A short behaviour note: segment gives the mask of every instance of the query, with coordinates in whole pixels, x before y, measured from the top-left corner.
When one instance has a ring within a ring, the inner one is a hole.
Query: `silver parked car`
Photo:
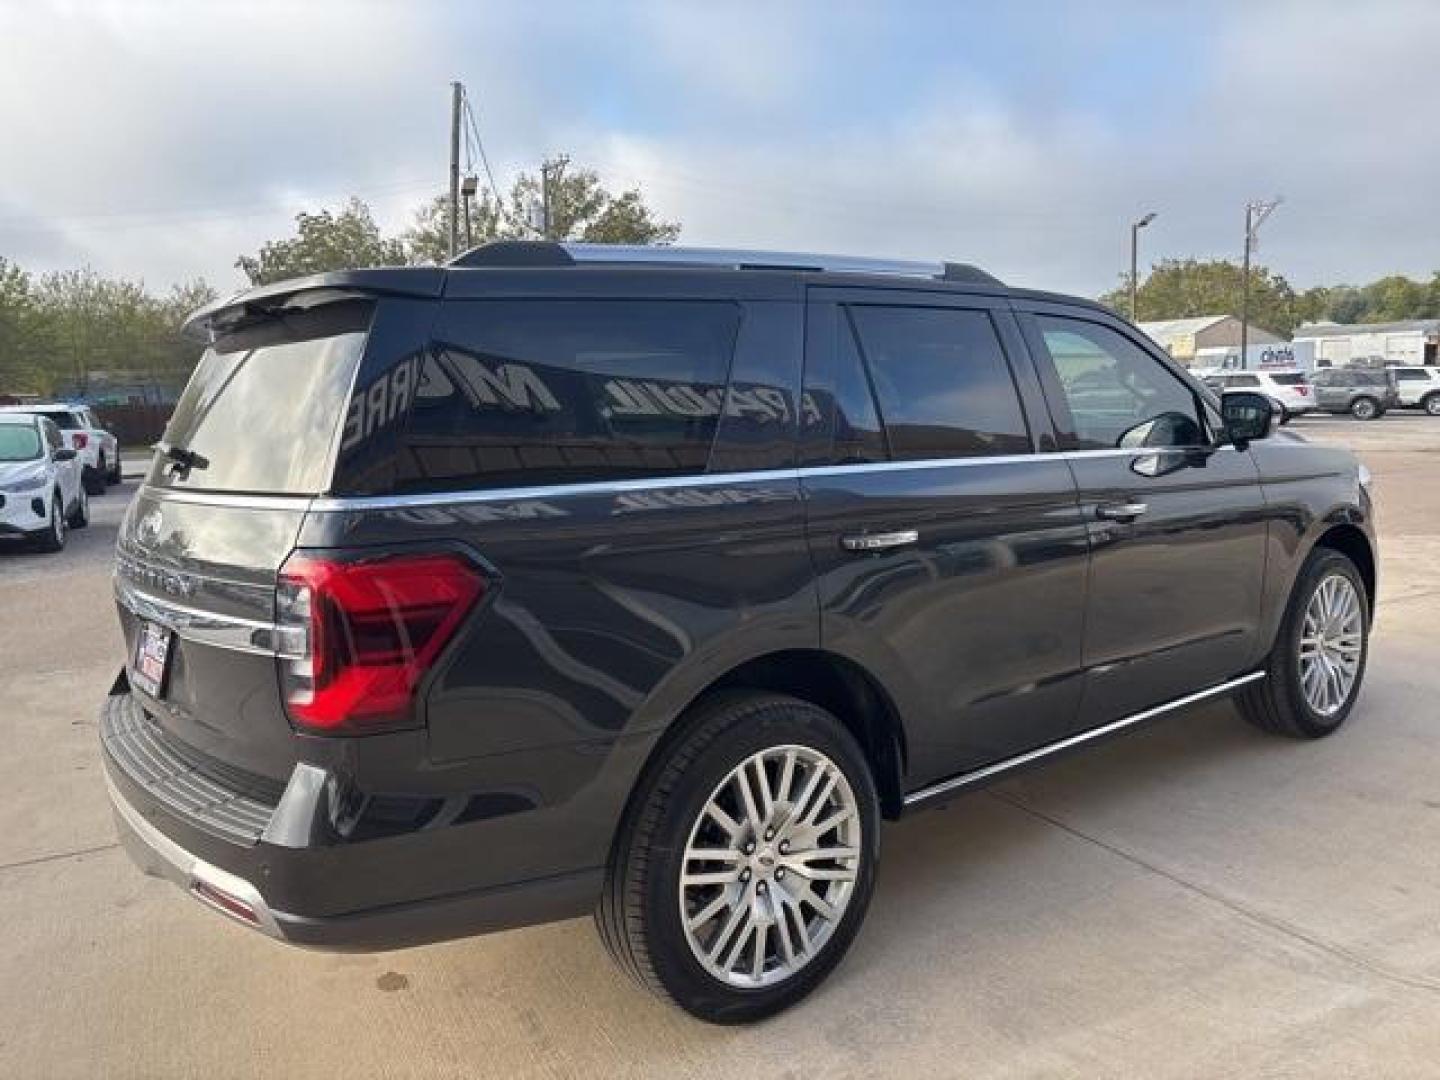
[[[1372,420],[1384,415],[1387,410],[1399,407],[1400,399],[1394,372],[1387,369],[1354,367],[1350,368],[1322,368],[1313,373],[1310,382],[1315,392],[1317,409],[1334,414],[1348,413],[1360,420]]]

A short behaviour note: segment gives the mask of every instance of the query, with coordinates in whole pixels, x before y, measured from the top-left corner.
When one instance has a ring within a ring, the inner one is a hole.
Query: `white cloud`
[[[1091,293],[1110,287],[1127,260],[1128,222],[1149,208],[1161,213],[1144,238],[1150,257],[1237,254],[1245,199],[1283,191],[1288,200],[1265,230],[1262,258],[1299,285],[1440,270],[1440,232],[1432,203],[1440,184],[1440,147],[1428,130],[1440,102],[1431,56],[1440,31],[1440,6],[1423,3],[1217,5],[1199,55],[1150,56],[1130,81],[1123,61],[1093,73],[1107,106],[1066,96],[1083,64],[1047,80],[1041,54],[996,67],[852,65],[891,9],[854,10],[817,35],[824,12],[788,5],[710,8],[665,4],[620,8],[326,3],[146,6],[122,4],[0,8],[0,252],[42,269],[84,262],[162,285],[198,274],[232,286],[234,256],[286,231],[296,209],[360,193],[391,228],[444,180],[446,82],[457,75],[470,85],[501,182],[546,152],[567,149],[617,183],[639,183],[662,212],[683,222],[685,242],[948,257],[979,262],[1013,282]],[[826,89],[840,83],[856,93],[827,109]],[[886,107],[850,110],[871,91]],[[1095,35],[1073,40],[1071,51],[1097,48]],[[860,42],[836,49],[841,32]]]

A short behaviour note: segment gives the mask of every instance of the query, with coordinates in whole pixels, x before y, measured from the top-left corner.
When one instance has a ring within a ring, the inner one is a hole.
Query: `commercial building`
[[[1440,365],[1440,318],[1370,324],[1350,324],[1320,323],[1301,326],[1295,333],[1295,343],[1313,342],[1318,366],[1341,366],[1352,363],[1369,363],[1375,365]]]
[[[1232,347],[1237,353],[1241,341],[1243,324],[1239,318],[1231,315],[1214,315],[1180,319],[1139,322],[1139,328],[1169,352],[1172,357],[1188,366],[1196,366],[1198,351]],[[1251,323],[1248,329],[1248,344],[1253,345],[1276,345],[1284,343],[1284,338]]]

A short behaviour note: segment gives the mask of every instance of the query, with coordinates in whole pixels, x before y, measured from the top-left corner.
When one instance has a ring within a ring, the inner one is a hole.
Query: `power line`
[[[470,101],[468,89],[462,87],[462,106],[467,122],[468,128],[486,175],[490,190],[496,201],[497,207],[503,215],[503,203],[479,133],[478,121]]]

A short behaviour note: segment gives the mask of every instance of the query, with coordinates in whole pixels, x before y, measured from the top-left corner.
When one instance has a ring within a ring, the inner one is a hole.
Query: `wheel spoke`
[[[821,953],[848,909],[860,877],[862,852],[862,820],[854,792],[846,774],[827,755],[804,745],[784,745],[753,753],[738,764],[719,782],[695,820],[682,854],[678,885],[682,927],[694,957],[709,974],[724,983],[743,988],[772,985],[787,979]]]

